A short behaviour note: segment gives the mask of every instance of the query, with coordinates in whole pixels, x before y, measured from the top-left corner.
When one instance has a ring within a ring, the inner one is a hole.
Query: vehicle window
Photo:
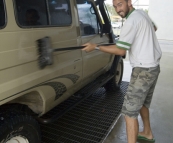
[[[5,15],[4,2],[5,1],[1,0],[0,3],[0,27],[3,27],[5,24]]]
[[[17,0],[15,1],[16,3],[17,15],[17,19],[19,23],[19,25],[24,26],[32,26],[47,25],[48,23],[47,16],[46,1],[40,0]]]
[[[101,19],[102,24],[105,24],[104,20],[100,11],[99,6],[97,6],[97,8],[99,15]]]
[[[77,4],[78,11],[80,24],[81,34],[83,36],[96,34],[98,30],[97,19],[95,14],[93,13],[94,9],[92,7],[91,3],[86,3],[82,4]]]
[[[58,26],[63,26],[71,24],[72,19],[71,16],[71,12],[69,6],[70,8],[69,0],[15,0],[17,15],[17,20],[20,26],[24,26],[35,27],[33,26],[40,27],[53,25]]]
[[[110,21],[111,21],[108,10],[104,2],[104,8],[106,13],[109,20]]]
[[[51,25],[67,25],[71,24],[72,20],[70,11],[69,0],[48,0],[49,9],[50,15],[50,21]]]

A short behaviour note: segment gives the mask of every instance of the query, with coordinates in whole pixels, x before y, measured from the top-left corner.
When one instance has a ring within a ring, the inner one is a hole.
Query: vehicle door
[[[53,53],[53,58],[54,62],[43,69],[39,68],[37,44],[37,40],[46,36],[50,37],[51,44],[51,48],[63,48],[71,46],[78,46],[77,40],[78,34],[76,27],[76,23],[74,11],[74,1],[68,0],[24,0],[11,0],[5,1],[7,6],[7,21],[8,23],[6,27],[3,31],[5,33],[0,33],[1,43],[0,53],[1,57],[0,63],[0,72],[1,78],[0,85],[3,90],[1,95],[7,98],[11,97],[11,93],[18,96],[17,93],[21,93],[25,91],[29,92],[32,88],[37,87],[44,85],[48,86],[55,92],[50,92],[49,97],[49,101],[53,103],[54,102],[59,103],[64,100],[74,92],[75,92],[75,89],[71,90],[71,92],[67,93],[74,85],[81,81],[82,77],[82,54],[81,50],[64,51]],[[0,23],[0,25],[4,25],[4,23]],[[51,106],[55,106],[52,103]],[[8,86],[6,85],[8,82]]]
[[[95,6],[94,1],[85,1],[85,3],[77,3],[78,12],[79,18],[82,43],[83,44],[90,42],[91,43],[101,44],[105,43],[109,43],[109,37],[105,34],[101,37],[99,32],[100,30],[100,28],[98,22],[97,12],[95,11],[96,7]],[[84,79],[89,77],[92,78],[91,76],[96,76],[97,74],[101,74],[104,70],[105,68],[108,64],[110,60],[110,54],[109,54],[96,50],[93,51],[88,53],[87,54],[84,50],[82,54],[83,58],[83,77]]]

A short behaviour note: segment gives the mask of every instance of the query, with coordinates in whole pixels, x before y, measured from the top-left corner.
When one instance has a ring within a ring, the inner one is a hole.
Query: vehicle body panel
[[[13,0],[5,1],[7,17],[7,23],[6,27],[0,30],[0,93],[0,105],[14,103],[25,104],[40,116],[44,114],[57,105],[67,99],[77,91],[110,69],[113,59],[113,55],[101,52],[102,51],[94,51],[90,53],[80,50],[74,50],[57,52],[53,53],[53,64],[42,69],[39,68],[38,64],[38,50],[36,41],[41,38],[48,36],[51,40],[51,46],[53,49],[58,48],[73,47],[81,45],[88,42],[101,44],[110,42],[109,35],[106,33],[100,36],[100,32],[83,36],[81,33],[79,16],[78,15],[78,9],[75,0],[70,0],[70,6],[72,21],[70,25],[62,26],[29,27],[21,27],[17,21],[15,5]]]

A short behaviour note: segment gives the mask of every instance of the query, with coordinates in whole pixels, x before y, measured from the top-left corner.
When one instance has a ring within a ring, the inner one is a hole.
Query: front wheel
[[[117,65],[112,67],[115,69],[113,69],[114,71],[114,77],[104,86],[107,91],[115,91],[120,89],[120,85],[122,81],[123,73],[124,66],[122,58],[121,57],[118,61]]]
[[[0,143],[41,143],[40,129],[38,124],[37,121],[30,116],[28,115],[17,114],[17,115],[13,113],[8,113],[8,115],[0,115]]]

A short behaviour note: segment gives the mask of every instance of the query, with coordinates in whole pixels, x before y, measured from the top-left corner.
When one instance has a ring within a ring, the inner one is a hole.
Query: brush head
[[[39,39],[37,40],[38,52],[39,57],[38,58],[39,67],[42,69],[46,67],[48,65],[52,65],[53,63],[53,57],[52,52],[53,54],[53,49],[51,47],[50,38],[48,37],[44,37],[46,38]]]

